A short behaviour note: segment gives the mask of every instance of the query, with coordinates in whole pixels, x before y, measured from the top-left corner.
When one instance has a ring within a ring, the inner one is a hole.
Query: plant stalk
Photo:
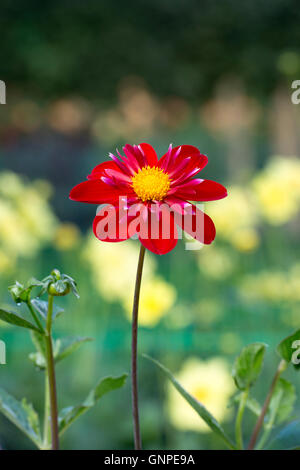
[[[257,439],[263,425],[264,419],[267,412],[273,394],[277,383],[283,371],[287,368],[288,364],[285,360],[281,360],[275,374],[265,401],[262,410],[252,434],[247,450],[253,450],[255,446]]]
[[[45,383],[44,404],[44,427],[43,438],[43,442],[44,450],[48,448],[51,436],[50,423],[50,406],[49,393],[48,374],[47,367],[45,370]]]
[[[138,313],[141,283],[144,260],[145,252],[145,247],[141,245],[139,257],[136,277],[134,297],[132,315],[132,340],[131,363],[132,392],[132,408],[133,420],[134,438],[134,442],[135,450],[141,450],[142,446],[140,432],[139,418],[138,397],[137,372],[137,347],[138,325]]]
[[[52,328],[53,296],[49,294],[48,299],[48,307],[46,327],[45,337],[46,349],[47,372],[48,376],[49,394],[50,408],[51,430],[51,436],[52,450],[59,450],[59,441],[58,418],[56,388],[55,367],[54,362],[51,332]]]
[[[242,449],[244,448],[242,431],[242,422],[246,404],[249,392],[249,388],[248,388],[242,392],[241,400],[240,401],[237,415],[235,428],[237,449]]]

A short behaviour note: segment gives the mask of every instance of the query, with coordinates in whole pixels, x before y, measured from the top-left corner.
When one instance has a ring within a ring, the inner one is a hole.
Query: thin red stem
[[[132,346],[131,367],[132,389],[132,408],[133,418],[134,438],[134,442],[135,450],[141,450],[142,446],[141,441],[139,419],[138,396],[137,371],[137,348],[138,326],[138,313],[141,283],[144,260],[145,252],[145,248],[142,244],[141,246],[138,263],[136,278],[134,297],[132,316]]]
[[[272,396],[274,392],[277,383],[282,373],[287,367],[287,361],[282,360],[279,365],[274,376],[268,393],[259,417],[251,437],[247,450],[253,450],[255,446],[257,439],[263,425],[265,416],[268,410]]]

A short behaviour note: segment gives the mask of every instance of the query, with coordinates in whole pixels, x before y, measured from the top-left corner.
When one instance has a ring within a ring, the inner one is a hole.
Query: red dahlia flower
[[[125,157],[118,152],[119,158],[110,153],[111,161],[105,162],[96,166],[88,177],[88,181],[83,182],[74,187],[70,193],[70,199],[81,202],[97,204],[110,204],[105,209],[106,219],[102,210],[98,212],[94,220],[93,228],[96,237],[103,241],[115,242],[125,240],[137,233],[142,244],[151,251],[157,254],[164,254],[170,251],[175,247],[178,237],[177,225],[196,239],[205,244],[209,244],[215,239],[215,225],[209,216],[188,201],[209,201],[216,200],[226,197],[227,193],[226,188],[217,182],[196,178],[192,178],[206,166],[208,159],[195,146],[187,145],[173,148],[170,144],[169,151],[158,160],[155,150],[148,143],[143,143],[137,146],[126,145],[123,149]],[[104,231],[104,221],[107,228],[114,221],[113,230]]]

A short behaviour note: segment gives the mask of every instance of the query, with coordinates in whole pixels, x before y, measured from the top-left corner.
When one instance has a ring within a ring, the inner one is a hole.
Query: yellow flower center
[[[152,167],[148,166],[143,168],[132,177],[132,186],[136,194],[142,201],[159,200],[163,200],[169,191],[171,180],[168,175],[161,169],[157,167]]]
[[[206,403],[210,395],[210,393],[208,389],[204,387],[197,387],[196,390],[193,391],[193,395],[198,401],[202,403]]]

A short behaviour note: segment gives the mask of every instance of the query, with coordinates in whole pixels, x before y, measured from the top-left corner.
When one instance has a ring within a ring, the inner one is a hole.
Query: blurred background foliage
[[[69,189],[80,181],[117,146],[148,140],[162,155],[170,142],[194,144],[209,157],[209,164],[202,174],[229,186],[229,196],[226,200],[205,205],[217,228],[217,238],[212,246],[203,248],[191,240],[181,241],[174,252],[161,258],[148,253],[141,301],[139,350],[154,356],[176,373],[184,385],[208,406],[229,430],[234,410],[225,408],[232,391],[229,367],[241,347],[253,341],[263,341],[270,345],[264,372],[265,380],[256,386],[257,396],[262,401],[278,361],[273,350],[278,341],[299,325],[300,275],[299,248],[300,169],[299,107],[291,103],[291,82],[300,78],[299,25],[300,8],[296,1],[284,0],[241,2],[158,0],[98,2],[94,1],[3,1],[1,7],[1,78],[7,85],[7,104],[0,107],[0,291],[2,304],[11,304],[6,287],[16,280],[24,282],[32,276],[43,278],[54,266],[76,278],[81,298],[59,299],[68,312],[57,321],[55,335],[72,334],[93,336],[95,341],[84,346],[76,355],[57,367],[59,402],[61,407],[77,403],[102,375],[130,371],[130,310],[139,243],[103,244],[93,238],[90,227],[97,207],[77,204],[68,200]],[[142,431],[145,448],[220,448],[221,444],[169,388],[153,365],[140,357],[140,376]],[[63,439],[64,448],[95,449],[132,448],[130,386],[124,388],[106,397],[93,413],[87,414]],[[26,359],[32,348],[27,334],[1,324],[0,337],[7,343],[7,366],[1,366],[1,385],[19,398],[31,396],[37,409],[41,410],[42,375]],[[1,416],[0,421],[0,444],[4,449],[30,448],[30,443]],[[247,437],[253,425],[253,417],[246,413]],[[290,378],[300,390],[299,379],[290,371]],[[299,416],[299,404],[294,413]]]

